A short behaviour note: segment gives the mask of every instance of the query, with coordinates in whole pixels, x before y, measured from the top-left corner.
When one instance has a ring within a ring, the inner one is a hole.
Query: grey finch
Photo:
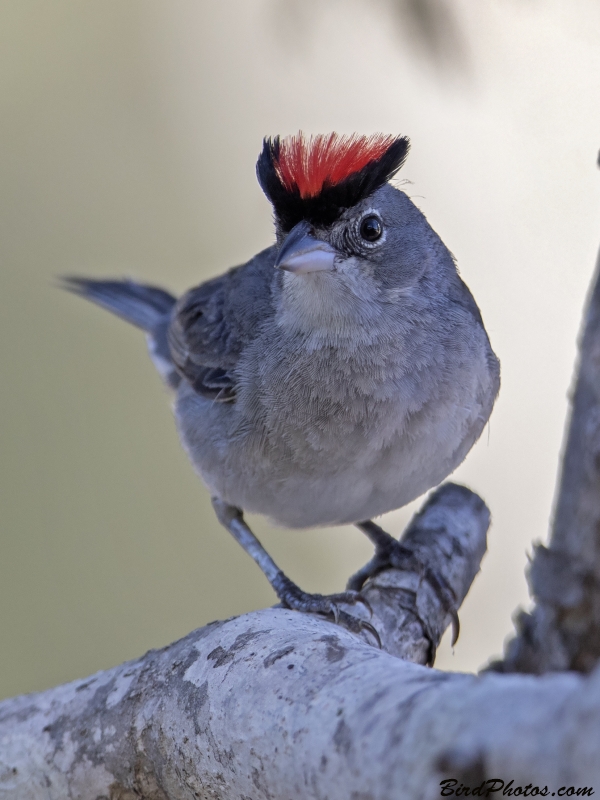
[[[484,429],[499,389],[499,364],[489,342],[477,304],[459,275],[451,253],[406,194],[388,183],[405,161],[410,144],[405,137],[332,134],[265,139],[257,164],[258,180],[274,210],[275,243],[245,263],[188,291],[178,300],[162,289],[130,281],[65,278],[66,287],[145,330],[152,359],[163,379],[175,393],[175,415],[182,444],[210,493],[219,520],[261,567],[284,607],[325,615],[354,630],[372,627],[339,605],[360,602],[363,582],[388,566],[400,566],[410,555],[371,519],[402,506],[441,482],[461,463]],[[244,521],[243,512],[258,513],[287,528],[355,524],[376,545],[373,560],[350,579],[346,592],[327,596],[306,593],[283,574]],[[456,621],[449,588],[431,574],[432,583]]]

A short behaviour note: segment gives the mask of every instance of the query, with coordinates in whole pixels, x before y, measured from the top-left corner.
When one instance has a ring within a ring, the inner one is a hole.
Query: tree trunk
[[[557,495],[555,512],[549,546],[536,545],[528,576],[530,589],[537,604],[531,614],[521,612],[516,620],[517,635],[509,644],[503,661],[492,664],[490,668],[504,672],[522,672],[538,674],[553,671],[574,670],[587,673],[594,669],[600,656],[600,254],[583,324],[578,367]]]

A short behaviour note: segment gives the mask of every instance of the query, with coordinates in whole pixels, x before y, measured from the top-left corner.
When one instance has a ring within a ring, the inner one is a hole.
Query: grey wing
[[[274,248],[269,248],[244,265],[233,269],[224,275],[193,288],[181,297],[174,309],[168,330],[168,342],[171,356],[179,373],[199,395],[218,402],[234,402],[236,395],[236,368],[241,351],[256,335],[260,325],[272,312],[271,287],[273,276]]]
[[[168,331],[168,342],[172,358],[180,375],[202,396],[222,402],[232,402],[235,398],[235,380],[232,372],[236,362],[235,354],[230,351],[230,334],[224,314],[227,276],[223,276],[192,289],[182,296],[175,308]]]

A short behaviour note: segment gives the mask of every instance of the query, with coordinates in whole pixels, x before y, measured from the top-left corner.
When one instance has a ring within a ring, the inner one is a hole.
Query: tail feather
[[[108,310],[146,332],[149,352],[155,366],[167,384],[175,389],[179,383],[180,379],[171,357],[167,339],[167,332],[172,310],[177,299],[167,292],[157,287],[137,283],[130,280],[98,280],[70,276],[62,278],[62,287]]]
[[[149,332],[169,314],[176,302],[176,298],[167,292],[157,287],[140,284],[130,280],[96,280],[79,277],[68,277],[62,279],[64,288],[101,306],[140,328]]]

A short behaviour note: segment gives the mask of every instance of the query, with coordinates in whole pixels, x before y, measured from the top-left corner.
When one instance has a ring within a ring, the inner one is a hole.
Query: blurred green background
[[[597,1],[459,0],[451,4],[403,0],[6,0],[0,4],[0,368],[0,697],[36,690],[105,668],[176,639],[203,623],[275,602],[268,583],[212,515],[209,499],[178,444],[166,394],[147,357],[142,334],[102,311],[56,289],[56,276],[67,273],[140,278],[179,292],[268,246],[272,238],[270,209],[255,180],[254,165],[264,134],[329,131],[389,132],[410,135],[414,146],[401,177],[411,182],[404,186],[457,257],[463,275],[474,292],[503,366],[503,388],[490,427],[455,476],[482,494],[494,512],[489,553],[462,612],[463,633],[453,655],[445,639],[437,663],[444,668],[474,669],[500,650],[516,605],[528,602],[523,572],[530,542],[546,535],[581,308],[599,237],[600,177],[593,166],[600,141],[600,5]],[[350,528],[303,533],[274,530],[260,519],[251,519],[257,533],[290,576],[310,590],[335,591],[371,554],[364,536]],[[399,534],[413,508],[386,517],[382,524]]]

